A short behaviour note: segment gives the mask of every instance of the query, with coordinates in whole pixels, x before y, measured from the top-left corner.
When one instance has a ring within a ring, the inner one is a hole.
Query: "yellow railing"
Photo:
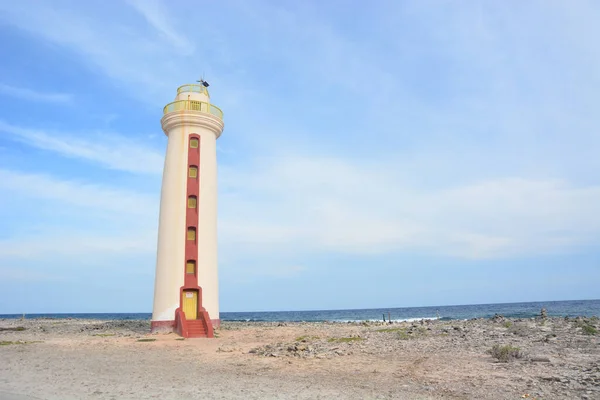
[[[200,84],[187,84],[181,86],[177,89],[177,93],[179,94],[183,92],[189,92],[204,93],[208,95],[208,91],[206,87]]]
[[[190,100],[180,100],[168,104],[164,107],[163,112],[165,114],[173,112],[182,111],[197,111],[202,112],[209,113],[223,120],[223,113],[221,109],[209,103],[205,102]]]

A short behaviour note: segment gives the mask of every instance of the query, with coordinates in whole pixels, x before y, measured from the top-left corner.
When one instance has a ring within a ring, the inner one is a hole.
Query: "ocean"
[[[425,319],[462,320],[477,318],[489,318],[497,314],[513,318],[531,318],[539,315],[542,308],[546,308],[548,316],[568,317],[587,316],[600,316],[600,300],[578,300],[576,301],[554,301],[496,304],[464,305],[421,307],[392,308],[330,310],[296,311],[229,312],[221,312],[220,316],[222,321],[300,322],[330,321],[337,322],[376,320],[388,319],[388,314],[392,321],[405,321]],[[72,318],[110,320],[147,320],[151,319],[151,313],[62,313],[58,314],[26,314],[24,318]],[[0,318],[21,318],[23,314],[0,314]]]

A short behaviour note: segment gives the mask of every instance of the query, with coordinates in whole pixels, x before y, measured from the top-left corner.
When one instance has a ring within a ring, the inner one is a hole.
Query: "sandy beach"
[[[182,339],[174,334],[149,334],[149,321],[113,321],[44,319],[0,320],[0,399],[18,400],[43,399],[352,399],[600,399],[600,324],[597,318],[566,319],[562,318],[508,319],[499,316],[495,318],[464,321],[422,321],[394,323],[255,323],[227,322],[218,330],[216,339]],[[496,358],[489,353],[496,344]]]

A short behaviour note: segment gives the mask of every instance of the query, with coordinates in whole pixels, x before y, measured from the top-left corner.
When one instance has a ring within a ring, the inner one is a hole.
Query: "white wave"
[[[368,322],[383,322],[383,319],[345,319],[343,320],[339,319],[334,320],[327,320],[327,322],[342,323],[347,323]],[[392,318],[391,320],[394,324],[394,322],[417,322],[423,320],[437,320],[441,318],[435,317],[423,317],[421,318],[414,318],[396,319]],[[385,322],[389,322],[387,318]]]

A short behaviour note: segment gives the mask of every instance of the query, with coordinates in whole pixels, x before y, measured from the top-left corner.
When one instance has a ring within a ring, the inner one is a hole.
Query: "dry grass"
[[[327,341],[331,343],[347,343],[357,341],[361,341],[364,339],[360,337],[341,337],[339,338],[328,338]]]
[[[517,359],[523,358],[523,353],[519,347],[515,347],[511,345],[505,345],[503,346],[496,344],[488,351],[493,357],[502,362],[508,362]]]

